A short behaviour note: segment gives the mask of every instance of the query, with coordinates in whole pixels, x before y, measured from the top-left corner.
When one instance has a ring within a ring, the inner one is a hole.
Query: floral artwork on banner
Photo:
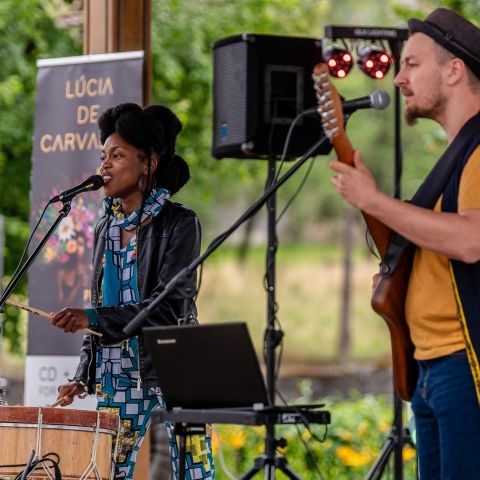
[[[89,286],[91,271],[91,253],[93,246],[95,224],[99,216],[99,203],[97,198],[90,199],[88,195],[82,196],[78,195],[71,203],[71,209],[69,213],[60,223],[46,244],[39,256],[39,264],[45,268],[50,267],[55,273],[56,290],[58,294],[58,306],[81,306],[88,305],[90,300]],[[38,242],[44,236],[57,217],[61,207],[56,204],[48,207],[40,224],[35,237]],[[37,221],[41,213],[40,209],[35,216]],[[53,191],[52,196],[60,192]]]

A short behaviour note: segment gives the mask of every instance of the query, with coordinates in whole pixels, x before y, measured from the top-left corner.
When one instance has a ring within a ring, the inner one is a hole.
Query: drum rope
[[[43,425],[43,414],[42,407],[38,407],[37,430],[36,449],[36,453],[34,459],[37,461],[42,459],[42,454],[41,456],[42,448],[42,442],[41,444]],[[51,471],[49,467],[45,462],[41,462],[41,466],[50,480],[55,480],[55,473]]]
[[[96,480],[102,480],[96,463],[97,451],[98,444],[100,431],[100,413],[101,412],[97,411],[97,416],[95,434],[92,449],[91,459],[89,464],[79,480],[83,480],[87,478],[93,470]]]

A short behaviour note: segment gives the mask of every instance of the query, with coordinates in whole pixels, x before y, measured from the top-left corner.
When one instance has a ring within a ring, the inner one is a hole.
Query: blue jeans
[[[480,478],[480,410],[465,350],[463,350],[441,358],[419,362],[419,377],[412,401],[412,407],[415,417],[420,480],[475,480]]]

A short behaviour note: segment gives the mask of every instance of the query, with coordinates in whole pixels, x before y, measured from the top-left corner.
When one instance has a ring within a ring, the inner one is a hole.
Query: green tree
[[[35,95],[36,61],[43,57],[58,57],[80,54],[81,48],[77,28],[60,24],[61,16],[70,2],[62,2],[50,0],[3,0],[0,4],[0,60],[2,67],[0,71],[0,214],[5,216],[6,239],[5,244],[5,269],[7,278],[11,275],[20,257],[28,233],[30,174]],[[9,311],[4,318],[4,333],[14,351],[20,348],[18,313]]]
[[[179,151],[192,166],[193,177],[190,186],[178,197],[199,211],[207,238],[214,236],[219,226],[213,223],[221,209],[234,204],[246,205],[260,194],[266,174],[266,163],[253,160],[213,160],[210,154],[212,101],[212,43],[221,38],[243,32],[322,37],[324,25],[335,24],[405,26],[405,19],[411,16],[423,16],[438,5],[448,6],[476,21],[480,21],[480,4],[474,0],[418,0],[414,2],[377,0],[369,2],[368,8],[353,0],[187,0],[156,0],[152,5],[153,101],[168,104],[178,113],[185,126],[180,140]],[[36,61],[40,58],[81,54],[81,0],[1,0],[0,5],[0,56],[2,67],[0,74],[0,213],[6,217],[5,284],[18,261],[28,233],[29,205],[28,199],[35,96]],[[325,158],[318,158],[300,197],[302,208],[292,207],[285,217],[289,240],[308,240],[309,226],[319,225],[321,230],[327,218],[336,218],[342,210],[342,204],[329,186],[330,175]],[[355,146],[360,147],[384,190],[391,191],[393,164],[393,118],[391,110],[383,112],[360,112],[349,121],[348,132]],[[428,122],[421,122],[418,127],[403,130],[405,159],[403,183],[406,197],[413,192],[445,145],[437,127]],[[383,82],[375,83],[357,70],[337,85],[344,98],[357,97],[378,87],[393,92],[393,73],[389,74]],[[5,333],[14,349],[19,347],[18,319],[10,311],[5,320]],[[278,194],[281,207],[297,188],[302,174],[298,174]]]
[[[387,3],[378,0],[374,2],[368,12],[362,11],[361,21],[355,2],[347,0],[337,1],[274,0],[221,2],[217,0],[192,1],[188,0],[171,0],[156,3],[153,11],[153,34],[152,43],[154,76],[153,85],[153,100],[170,104],[186,124],[179,143],[182,152],[192,168],[193,176],[190,186],[180,198],[196,207],[207,226],[218,205],[218,199],[227,204],[246,198],[254,198],[259,195],[266,175],[266,163],[253,160],[213,160],[210,153],[212,104],[212,45],[216,40],[232,35],[248,32],[282,35],[308,36],[318,38],[323,37],[323,26],[327,24],[349,23],[370,24],[395,19]],[[325,162],[320,160],[312,173],[310,187],[303,190],[302,199],[312,205],[311,215],[305,217],[304,210],[291,218],[293,238],[296,238],[296,227],[323,217],[326,212],[330,216],[339,214],[338,201],[333,201],[334,195],[328,188],[328,174]],[[356,74],[345,83],[349,91],[344,96],[353,96],[365,91],[369,82],[363,75]],[[299,180],[295,179],[279,192],[280,203],[286,201],[297,187]],[[377,142],[376,150],[389,148],[384,134],[380,133],[384,142]],[[373,122],[384,130],[388,128],[388,123],[382,118]],[[319,190],[326,196],[321,200],[317,199]],[[391,82],[391,77],[382,83]]]

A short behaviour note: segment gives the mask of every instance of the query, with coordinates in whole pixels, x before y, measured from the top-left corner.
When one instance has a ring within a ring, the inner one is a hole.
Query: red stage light
[[[336,46],[328,46],[324,51],[324,60],[328,65],[330,74],[335,77],[339,78],[343,78],[349,73],[353,66],[353,60],[351,55],[345,48]]]
[[[358,58],[357,62],[359,65],[361,70],[373,79],[381,79],[388,73],[392,60],[390,56],[384,49],[375,45],[359,47],[358,52]]]

